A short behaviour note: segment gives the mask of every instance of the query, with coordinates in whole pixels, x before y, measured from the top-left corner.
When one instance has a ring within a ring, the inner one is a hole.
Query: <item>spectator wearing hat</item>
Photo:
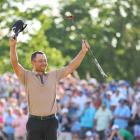
[[[112,100],[112,91],[107,91],[104,96],[103,101],[104,103],[105,101],[105,105],[106,104],[108,109],[110,109]]]
[[[103,102],[101,106],[97,111],[95,114],[95,122],[94,129],[96,130],[100,137],[100,140],[103,140],[104,136],[105,137],[104,133],[105,129],[106,129],[110,126],[113,116],[112,117],[112,112],[108,109],[107,108],[105,103]]]
[[[25,126],[26,122],[27,124],[28,116],[24,114],[22,109],[21,108],[17,108],[15,114],[16,112],[16,116],[17,116],[15,120],[13,121],[13,125],[15,129],[15,140],[26,140],[26,124]]]
[[[113,81],[110,81],[109,85],[109,89],[113,92],[115,92],[117,88],[117,82],[115,80],[111,80]]]
[[[93,100],[88,99],[85,105],[85,107],[82,114],[81,115],[80,119],[81,129],[80,137],[83,138],[84,138],[85,134],[87,131],[91,131],[93,127],[94,123],[93,125],[94,116],[95,118],[95,113],[96,109],[92,106],[91,105],[91,101]]]
[[[131,115],[130,109],[128,105],[126,103],[126,99],[125,98],[121,98],[119,101],[119,104],[116,108],[114,112],[114,124],[118,125],[120,129],[121,128],[127,128],[129,119]]]
[[[96,79],[95,78],[91,78],[90,80],[89,78],[88,85],[88,89],[90,94],[94,93],[98,87],[98,83]]]
[[[67,108],[63,108],[61,112],[60,125],[60,130],[61,132],[58,138],[58,140],[72,140],[71,129],[71,122],[72,122],[68,115],[68,109]]]
[[[123,96],[126,97],[127,97],[127,92],[128,94],[127,87],[128,85],[126,81],[122,80],[121,79],[118,83],[118,89]]]
[[[119,105],[119,101],[121,98],[125,98],[124,97],[117,88],[113,94],[112,93],[112,97],[111,100],[112,98],[111,103],[112,104],[115,106],[118,106]]]
[[[112,128],[112,130],[110,135],[107,140],[126,140],[124,139],[123,138],[119,133],[119,126],[117,125],[113,125]]]
[[[13,122],[16,117],[14,113],[12,108],[10,108],[12,107],[8,108],[8,113],[5,119],[5,125],[3,129],[4,133],[7,135],[8,139],[9,140],[16,140],[14,138],[14,134],[15,130],[13,126]]]

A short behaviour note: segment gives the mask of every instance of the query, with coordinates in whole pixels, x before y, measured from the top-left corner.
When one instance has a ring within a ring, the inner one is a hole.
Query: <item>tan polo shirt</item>
[[[56,92],[56,87],[57,83],[60,79],[64,77],[64,72],[66,69],[67,68],[62,68],[62,69],[54,71],[47,73],[47,74],[44,79],[44,84],[41,83],[40,79],[38,79],[35,73],[31,71],[25,70],[23,75],[21,75],[18,77],[19,79],[23,84],[25,86],[25,90],[27,94],[28,101],[29,113],[33,115],[41,116],[45,116],[53,114],[57,112]]]

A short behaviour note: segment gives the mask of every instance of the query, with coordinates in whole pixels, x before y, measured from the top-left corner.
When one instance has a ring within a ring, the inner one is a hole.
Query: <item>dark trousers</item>
[[[56,118],[55,117],[53,118],[45,119],[43,120],[35,118],[30,118],[30,116],[26,126],[27,132],[27,140],[57,140],[57,134],[58,122]]]
[[[88,131],[92,131],[92,128],[85,127],[81,127],[80,133],[80,137],[81,139],[85,138],[87,130]]]
[[[105,136],[105,135],[104,131],[106,130],[100,130],[102,131],[97,131],[98,135],[99,133],[100,140],[104,140]]]

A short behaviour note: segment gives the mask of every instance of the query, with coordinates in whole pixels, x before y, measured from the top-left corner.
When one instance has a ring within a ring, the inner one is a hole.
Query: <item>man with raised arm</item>
[[[27,140],[57,140],[57,134],[58,122],[55,116],[57,112],[56,91],[56,85],[60,79],[64,78],[65,77],[76,69],[77,69],[86,55],[90,47],[87,41],[86,40],[82,40],[82,47],[80,51],[74,59],[66,66],[60,69],[54,71],[46,72],[48,73],[45,72],[48,65],[47,57],[46,56],[44,52],[38,51],[34,52],[31,56],[31,62],[33,69],[32,71],[26,69],[19,63],[16,49],[17,45],[17,40],[15,39],[10,38],[9,42],[10,46],[10,57],[11,63],[16,74],[19,79],[24,86],[26,91],[28,100],[29,118],[26,126],[27,130]]]

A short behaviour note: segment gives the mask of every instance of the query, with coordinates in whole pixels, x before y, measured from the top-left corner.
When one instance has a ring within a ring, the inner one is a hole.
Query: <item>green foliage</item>
[[[4,0],[0,3],[2,7],[2,8],[0,12],[0,19],[1,23],[0,24],[1,31],[0,42],[1,40],[0,49],[0,59],[3,61],[0,61],[0,68],[1,66],[0,72],[3,73],[6,71],[12,71],[12,68],[10,64],[9,54],[8,35],[10,31],[10,29],[12,25],[16,20],[21,19],[25,20],[29,24],[25,33],[24,34],[26,35],[28,31],[29,38],[28,36],[28,40],[24,41],[24,37],[23,35],[23,40],[19,41],[18,40],[17,49],[20,63],[26,68],[32,69],[31,68],[31,66],[30,57],[33,52],[39,50],[45,52],[48,57],[49,64],[49,68],[47,69],[51,69],[59,67],[65,65],[66,61],[69,58],[64,58],[61,52],[57,49],[53,47],[51,47],[48,41],[47,36],[45,36],[44,31],[48,29],[51,24],[52,20],[52,19],[45,14],[44,11],[48,10],[49,11],[51,9],[46,6],[39,6],[37,5],[32,8],[26,8],[26,12],[20,9],[22,4],[23,6],[26,1],[9,1],[11,0],[4,1]],[[36,23],[35,22],[39,23],[41,27],[35,27],[38,29],[32,29],[32,24]],[[32,30],[34,31],[29,31]],[[6,31],[7,33],[4,32]]]
[[[61,15],[60,16],[61,22],[57,24],[54,22],[49,30],[47,30],[47,33],[50,44],[57,46],[64,46],[61,50],[65,55],[69,55],[74,57],[76,52],[81,48],[79,35],[86,39],[90,42],[91,48],[106,73],[111,77],[108,78],[121,79],[125,79],[134,80],[139,74],[140,68],[138,63],[140,58],[139,52],[140,48],[140,27],[139,23],[140,19],[140,11],[139,5],[140,7],[140,1],[138,0],[132,1],[134,0],[125,1],[127,0],[107,0],[103,1],[97,0],[86,1],[86,0],[79,1],[73,0],[69,2],[65,2],[64,0],[61,0],[61,7],[60,11]],[[93,76],[101,80],[103,80],[96,68],[95,65],[91,63],[89,56],[82,64],[78,70],[81,76],[85,76],[88,71]],[[71,21],[67,20],[65,17],[65,12],[70,12],[76,17],[74,20],[74,24],[78,29],[78,33],[70,28],[72,25]],[[58,33],[53,35],[56,35],[52,37],[51,32],[52,34],[56,32]],[[63,42],[61,41],[57,42],[58,39],[63,40]],[[54,20],[59,20],[57,16]],[[73,46],[74,43],[75,47],[70,47],[68,46]],[[70,48],[68,50],[67,46]]]

